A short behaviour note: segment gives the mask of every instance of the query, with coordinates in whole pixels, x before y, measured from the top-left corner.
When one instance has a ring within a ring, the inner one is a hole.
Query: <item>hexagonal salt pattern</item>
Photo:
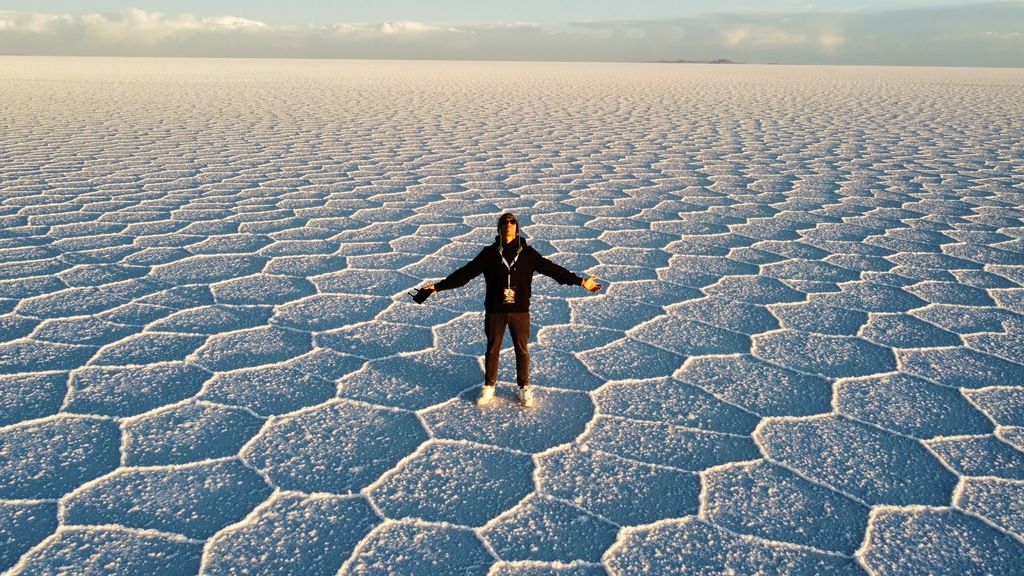
[[[810,574],[1017,573],[1024,564],[1024,159],[1020,71],[796,68],[361,62],[106,62],[0,59],[6,122],[0,144],[0,572],[15,574],[464,574],[805,573]],[[515,211],[528,242],[553,261],[607,286],[596,295],[537,276],[531,310],[533,410],[517,405],[511,341],[502,353],[497,398],[483,410],[474,404],[482,382],[482,280],[414,305],[405,292],[448,275],[493,241],[497,215]]]

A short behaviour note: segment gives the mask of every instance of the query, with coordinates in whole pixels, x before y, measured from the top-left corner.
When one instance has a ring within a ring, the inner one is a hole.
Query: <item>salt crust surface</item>
[[[524,574],[678,573],[1015,573],[1024,563],[1024,184],[1023,72],[1010,70],[655,65],[1,58],[0,149],[0,572],[12,574],[302,574],[433,573]],[[597,297],[538,277],[532,308],[534,411],[517,407],[510,350],[504,352],[497,399],[484,411],[472,404],[482,379],[482,281],[414,305],[404,292],[447,275],[493,239],[495,218],[515,211],[531,244],[557,263],[609,284]]]

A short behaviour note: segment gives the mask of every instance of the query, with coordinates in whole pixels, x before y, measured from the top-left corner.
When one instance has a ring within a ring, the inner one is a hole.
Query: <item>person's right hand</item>
[[[426,290],[431,292],[435,292],[437,291],[434,285],[435,284],[430,284],[423,286],[419,289],[424,290]]]

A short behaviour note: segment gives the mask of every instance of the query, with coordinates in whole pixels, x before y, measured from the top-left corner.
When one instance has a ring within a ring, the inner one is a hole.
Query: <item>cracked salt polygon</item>
[[[340,244],[334,241],[318,239],[310,240],[276,240],[271,244],[260,249],[257,253],[262,256],[270,257],[291,256],[332,255],[340,249]]]
[[[956,495],[953,505],[970,513],[979,515],[1002,528],[1015,534],[1020,537],[1024,537],[1024,481],[995,478],[964,478],[961,482],[961,488]]]
[[[189,576],[199,573],[202,550],[202,544],[187,541],[179,536],[155,534],[121,528],[63,527],[51,538],[25,556],[12,575],[60,575],[72,573],[83,576],[108,576],[112,574],[158,574],[162,576]]]
[[[205,384],[199,398],[210,401],[249,409],[260,415],[271,415],[282,414],[324,402],[335,396],[336,388],[333,382],[280,365],[241,369],[217,374]]]
[[[203,285],[192,285],[188,286],[177,286],[135,299],[137,303],[181,309],[191,308],[214,304],[214,298],[209,286]]]
[[[184,360],[207,342],[207,336],[172,333],[147,332],[133,335],[101,348],[90,361],[90,365],[133,365]]]
[[[997,428],[996,433],[996,437],[1000,440],[1024,453],[1024,427],[1012,427],[1006,426]]]
[[[121,433],[115,422],[95,417],[61,415],[55,417],[18,423],[0,430],[0,499],[34,499],[57,498],[79,486],[116,468],[120,459]]]
[[[980,388],[988,386],[1019,385],[1024,381],[1024,365],[965,348],[936,348],[931,349],[899,351],[899,355],[903,371],[914,374],[946,386],[968,388]]]
[[[28,373],[38,371],[68,370],[76,368],[86,363],[95,352],[97,347],[89,347],[24,339],[0,344],[0,374]]]
[[[586,269],[584,276],[592,275],[611,283],[626,282],[633,282],[647,280],[654,280],[658,278],[658,273],[655,268],[643,266],[611,265],[599,264]]]
[[[568,323],[570,320],[570,308],[568,302],[563,298],[535,295],[531,299],[530,314],[531,323],[540,326]]]
[[[1009,386],[1005,387],[993,387],[974,390],[964,390],[963,394],[983,413],[998,425],[1009,426],[1024,426],[1024,387]]]
[[[701,508],[701,517],[716,525],[740,534],[749,534],[770,540],[791,543],[844,554],[853,554],[859,546],[868,522],[869,508],[821,485],[811,482],[780,466],[761,460],[748,464],[730,465],[712,469],[703,473],[703,500]]]
[[[64,302],[66,296],[50,294],[65,290],[76,290],[85,291],[89,288],[71,289],[62,281],[54,276],[41,276],[21,279],[7,280],[0,281],[0,298],[14,299],[9,303],[10,309],[27,308],[29,312],[18,312],[28,316],[36,316],[43,314],[61,315],[63,309],[73,305]],[[38,298],[30,304],[26,298]],[[102,301],[99,307],[105,306],[106,302]],[[39,314],[30,313],[34,311]]]
[[[125,298],[123,294],[119,294],[106,287],[90,287],[68,288],[47,294],[29,297],[21,301],[16,308],[17,313],[25,316],[44,319],[87,315],[103,311],[125,303],[131,296]]]
[[[991,295],[1000,307],[1010,310],[1019,314],[1024,314],[1024,288],[1016,288],[1012,289],[998,289],[989,291]]]
[[[876,282],[857,281],[841,284],[841,293],[814,295],[807,300],[818,300],[822,303],[841,308],[848,308],[870,312],[904,312],[927,305],[924,301],[910,294],[901,288]]]
[[[729,249],[728,256],[732,259],[742,262],[763,266],[773,262],[786,260],[786,258],[773,252],[746,246]]]
[[[429,438],[414,414],[342,401],[338,401],[277,419],[264,429],[242,452],[243,459],[264,472],[278,488],[308,492],[328,492],[338,494],[357,492],[371,483]]]
[[[696,289],[657,280],[635,280],[637,281],[616,282],[610,285],[607,292],[609,297],[617,301],[626,298],[649,304],[660,306],[666,306],[704,297],[702,292]]]
[[[710,296],[673,305],[666,307],[670,314],[712,325],[735,332],[750,335],[773,330],[779,327],[779,322],[765,306],[741,302],[725,298]]]
[[[346,257],[332,255],[306,255],[302,256],[277,256],[270,259],[264,268],[264,272],[269,275],[292,276],[312,276],[340,270],[346,267]],[[309,284],[307,280],[296,278],[294,280]],[[314,291],[310,291],[300,295],[306,295]]]
[[[213,284],[211,288],[218,303],[242,305],[265,305],[282,304],[314,294],[316,290],[312,283],[305,279],[273,274],[256,274]]]
[[[27,420],[45,417],[59,412],[67,392],[68,373],[29,373],[13,375],[0,375],[0,427]]]
[[[940,504],[948,502],[957,478],[944,467],[918,442],[834,415],[816,417],[767,419],[761,424],[754,436],[766,457],[797,471],[803,476],[817,481],[870,504]]]
[[[684,356],[626,337],[615,341],[603,347],[579,353],[578,356],[591,371],[601,377],[610,380],[637,378],[651,378],[670,375],[683,364]]]
[[[1024,451],[1016,450],[1008,444],[1001,441],[994,435],[951,438],[937,438],[926,443],[928,447],[952,469],[962,476],[990,476],[1011,479],[1024,480]]]
[[[795,547],[782,543],[754,540],[731,533],[694,517],[688,517],[646,527],[625,529],[614,546],[604,556],[606,566],[614,573],[691,574],[756,574],[760,573],[834,575],[851,576],[863,574],[863,569],[852,559]]]
[[[821,335],[785,329],[771,333],[753,336],[752,354],[769,362],[804,372],[831,377],[857,376],[896,370],[896,359],[891,349],[873,344],[858,337]]]
[[[672,266],[656,270],[657,276],[659,280],[683,286],[688,288],[701,289],[714,284],[720,280],[721,276],[717,274],[711,274],[695,270],[679,268]]]
[[[785,328],[807,332],[832,335],[851,336],[856,335],[861,326],[869,321],[869,314],[859,311],[831,306],[819,300],[812,299],[804,302],[776,304],[769,305],[768,309],[780,321],[781,325]]]
[[[1012,312],[999,308],[982,308],[970,306],[950,305],[932,305],[928,307],[912,310],[909,314],[936,325],[946,330],[963,335],[984,332],[1001,332],[1005,329],[1003,323],[1019,317]]]
[[[1020,364],[1024,364],[1024,332],[1017,334],[984,334],[968,335],[964,337],[964,341],[970,346],[983,352],[1001,357]]]
[[[466,528],[446,525],[436,525],[417,522],[387,522],[371,532],[359,545],[338,574],[345,576],[349,574],[389,576],[395,574],[440,574],[487,575],[494,559],[474,532]]]
[[[980,270],[953,270],[952,273],[960,283],[977,288],[984,289],[991,289],[1014,288],[1018,286],[1015,283],[1003,277],[988,271]]]
[[[593,394],[599,414],[653,422],[661,422],[701,429],[736,434],[750,434],[759,421],[758,417],[735,406],[723,402],[702,389],[674,378],[658,378],[658,379],[617,382],[609,382]]]
[[[429,256],[434,254],[450,242],[449,237],[432,237],[424,232],[429,232],[429,225],[420,227],[416,234],[402,237],[391,240],[389,244],[394,251],[408,254],[402,254],[403,257],[411,258],[415,255],[424,256]],[[416,259],[393,267],[398,268],[420,260],[417,257]],[[368,256],[368,258],[375,258],[375,256]]]
[[[864,280],[869,280],[895,284],[898,278],[907,280],[899,286],[912,286],[907,290],[929,301],[956,300],[955,295],[948,297],[935,288],[942,288],[936,284],[956,283],[956,279],[949,271],[936,269],[904,266],[896,266],[887,272],[881,273],[873,273],[871,277],[865,276]]]
[[[597,388],[605,382],[588,370],[587,366],[571,353],[534,344],[530,349],[530,383],[536,385],[557,389],[590,391]],[[508,382],[516,382],[516,369],[512,353],[503,352],[504,361],[499,362],[499,379]],[[506,338],[506,350],[508,345]]]
[[[133,367],[86,367],[72,373],[69,382],[69,390],[65,403],[65,411],[74,413],[116,416],[129,416],[142,413],[195,395],[210,376],[208,372],[186,363],[176,362]]]
[[[894,508],[882,508],[873,512],[862,553],[863,562],[871,571],[895,575],[926,573],[992,574],[1015,574],[1024,562],[1024,545],[1010,536],[994,529],[980,520],[949,508],[910,507],[906,509]]]
[[[221,529],[241,519],[260,502],[270,495],[271,489],[257,473],[235,460],[188,464],[164,469],[152,468],[118,470],[75,491],[62,499],[63,518],[68,524],[87,525],[115,524],[142,529],[153,529],[197,539],[207,539]]]
[[[419,305],[409,300],[399,300],[393,302],[383,311],[375,317],[373,321],[400,323],[430,328],[447,323],[461,314],[445,307],[434,305]],[[443,297],[435,293],[431,298],[430,303],[435,304]]]
[[[225,371],[280,362],[303,355],[312,349],[310,334],[269,326],[213,335],[189,358],[206,368],[216,371]]]
[[[318,331],[334,329],[370,320],[386,308],[390,301],[380,297],[333,294],[315,294],[293,302],[277,307],[271,323],[304,331]]]
[[[600,519],[590,516],[578,509],[561,502],[532,493],[514,507],[490,523],[481,531],[481,535],[496,552],[499,558],[506,561],[527,560],[570,563],[576,560],[599,562],[604,551],[614,542],[619,527]]]
[[[168,264],[155,266],[150,275],[153,279],[176,284],[206,284],[245,276],[259,272],[266,263],[266,258],[244,255],[197,255]]]
[[[493,403],[483,410],[474,404],[480,389],[475,387],[451,401],[420,412],[433,437],[469,441],[532,453],[536,453],[560,444],[571,442],[582,432],[594,413],[593,404],[585,394],[545,388],[535,391],[536,405],[530,410],[523,410],[515,396],[513,385],[500,386]]]
[[[170,409],[156,411],[122,422],[124,436],[122,461],[129,466],[142,466],[176,464],[231,456],[236,454],[260,429],[264,421],[239,408],[196,402],[189,402]]]
[[[148,272],[148,267],[117,265],[119,264],[80,264],[57,274],[67,285],[73,287],[96,286],[143,276]]]
[[[758,274],[759,268],[755,265],[730,259],[726,257],[695,255],[677,255],[671,257],[669,264],[670,270],[680,269],[709,274],[722,278],[730,276],[742,276]]]
[[[931,303],[976,306],[993,306],[996,304],[985,290],[964,285],[954,282],[924,281],[907,288],[908,291]]]
[[[380,358],[397,354],[413,352],[431,348],[434,342],[434,334],[430,328],[424,326],[376,321],[375,322],[318,333],[314,338],[313,345],[367,358]]]
[[[695,512],[699,504],[700,481],[696,474],[628,460],[612,455],[568,446],[537,457],[537,489],[539,493],[564,500],[618,524],[638,524]]]
[[[21,262],[11,260],[9,256],[11,252],[6,252],[8,256],[3,258],[4,261],[0,262],[0,280],[16,280],[21,278],[36,277],[44,277],[55,275],[61,271],[67,269],[71,266],[68,262],[58,257],[46,258]]]
[[[53,502],[12,502],[0,501],[0,570],[6,570],[15,564],[21,556],[41,541],[55,532],[58,526],[57,511],[57,504]]]
[[[581,445],[589,449],[598,450],[638,461],[692,471],[697,471],[727,462],[754,459],[760,455],[750,436],[702,430],[660,422],[649,422],[599,414],[580,438]]]
[[[910,375],[900,373],[838,381],[835,386],[835,405],[836,411],[899,433],[922,439],[944,436],[991,433],[993,428],[991,423],[974,409],[958,390],[940,386]]]
[[[32,333],[33,339],[60,343],[99,346],[111,343],[138,332],[138,328],[106,321],[94,316],[44,320]]]
[[[646,268],[655,268],[667,266],[671,255],[661,249],[647,248],[637,248],[615,247],[593,253],[592,256],[602,264],[609,265],[621,265],[638,266]]]
[[[130,326],[138,328],[133,332],[140,332],[145,325],[165,317],[176,312],[174,308],[130,302],[102,312],[93,317],[103,321]]]
[[[890,270],[895,266],[889,261],[884,258],[893,252],[866,244],[850,242],[840,247],[828,246],[838,252],[824,258],[825,263],[834,264],[860,273],[861,278],[866,280],[866,273],[883,273]],[[819,246],[836,243],[818,243]],[[871,300],[877,304],[878,300]],[[872,282],[868,283],[877,284]]]
[[[992,246],[985,246],[970,244],[952,244],[943,248],[948,254],[970,260],[983,265],[1008,265],[1017,266],[1024,265],[1024,254],[1017,251],[1002,250]],[[1017,220],[1014,226],[1019,226],[1021,221]]]
[[[214,334],[261,326],[267,323],[273,313],[270,306],[233,306],[218,304],[182,310],[147,326],[146,330],[161,332],[171,332],[193,334]]]
[[[385,476],[368,491],[369,496],[387,518],[414,518],[470,526],[480,526],[503,511],[509,509],[531,492],[533,485],[533,462],[528,455],[461,442],[431,441]]]
[[[434,278],[439,279],[444,277],[463,265],[469,260],[474,257],[476,253],[463,257],[447,257],[441,256],[435,253],[424,257],[415,263],[409,264],[401,268],[401,272],[416,278],[422,278],[429,279]]]
[[[684,356],[694,356],[714,354],[728,354],[749,352],[751,344],[749,337],[744,334],[733,332],[712,325],[686,319],[676,314],[661,315],[650,321],[637,326],[627,331],[627,336],[654,346],[660,347]]]
[[[639,323],[664,314],[664,310],[660,307],[626,298],[604,296],[573,299],[569,303],[571,311],[570,316],[574,323],[580,323],[620,330],[627,330]]]
[[[372,361],[362,369],[345,377],[338,381],[338,392],[339,396],[387,406],[416,410],[448,400],[467,388],[482,383],[484,377],[481,370],[474,358],[433,350],[402,356],[395,356]]]
[[[572,324],[548,325],[537,330],[537,341],[538,345],[569,352],[579,352],[603,346],[623,337],[624,333],[619,330],[612,330],[579,323]]]
[[[249,573],[292,575],[334,575],[365,535],[381,522],[364,498],[323,495],[305,496],[297,494],[277,493],[259,507],[243,522],[223,530],[210,539],[202,574],[209,575]]]
[[[951,346],[959,345],[963,342],[957,334],[947,331],[935,325],[906,314],[890,314],[885,313],[872,315],[858,335],[871,342],[893,348],[909,348]]]
[[[434,327],[435,334],[434,341],[435,346],[442,351],[477,356],[486,348],[486,336],[484,332],[485,318],[483,313],[479,311],[464,314],[448,322]],[[506,333],[503,340],[503,347],[508,348],[512,343],[510,336]],[[531,326],[530,333],[534,332],[535,327]]]
[[[420,254],[401,253],[376,254],[356,255],[347,257],[348,266],[355,269],[386,270],[399,270],[405,272],[402,268],[416,263],[422,260],[424,256]]]

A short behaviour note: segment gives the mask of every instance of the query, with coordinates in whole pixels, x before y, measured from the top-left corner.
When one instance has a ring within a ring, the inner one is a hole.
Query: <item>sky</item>
[[[333,2],[328,0],[205,0],[0,0],[0,54],[128,56],[349,58],[646,62],[650,61],[726,59],[757,63],[974,66],[1024,67],[1024,0],[1000,1],[950,0],[766,1],[602,0],[391,0]]]

